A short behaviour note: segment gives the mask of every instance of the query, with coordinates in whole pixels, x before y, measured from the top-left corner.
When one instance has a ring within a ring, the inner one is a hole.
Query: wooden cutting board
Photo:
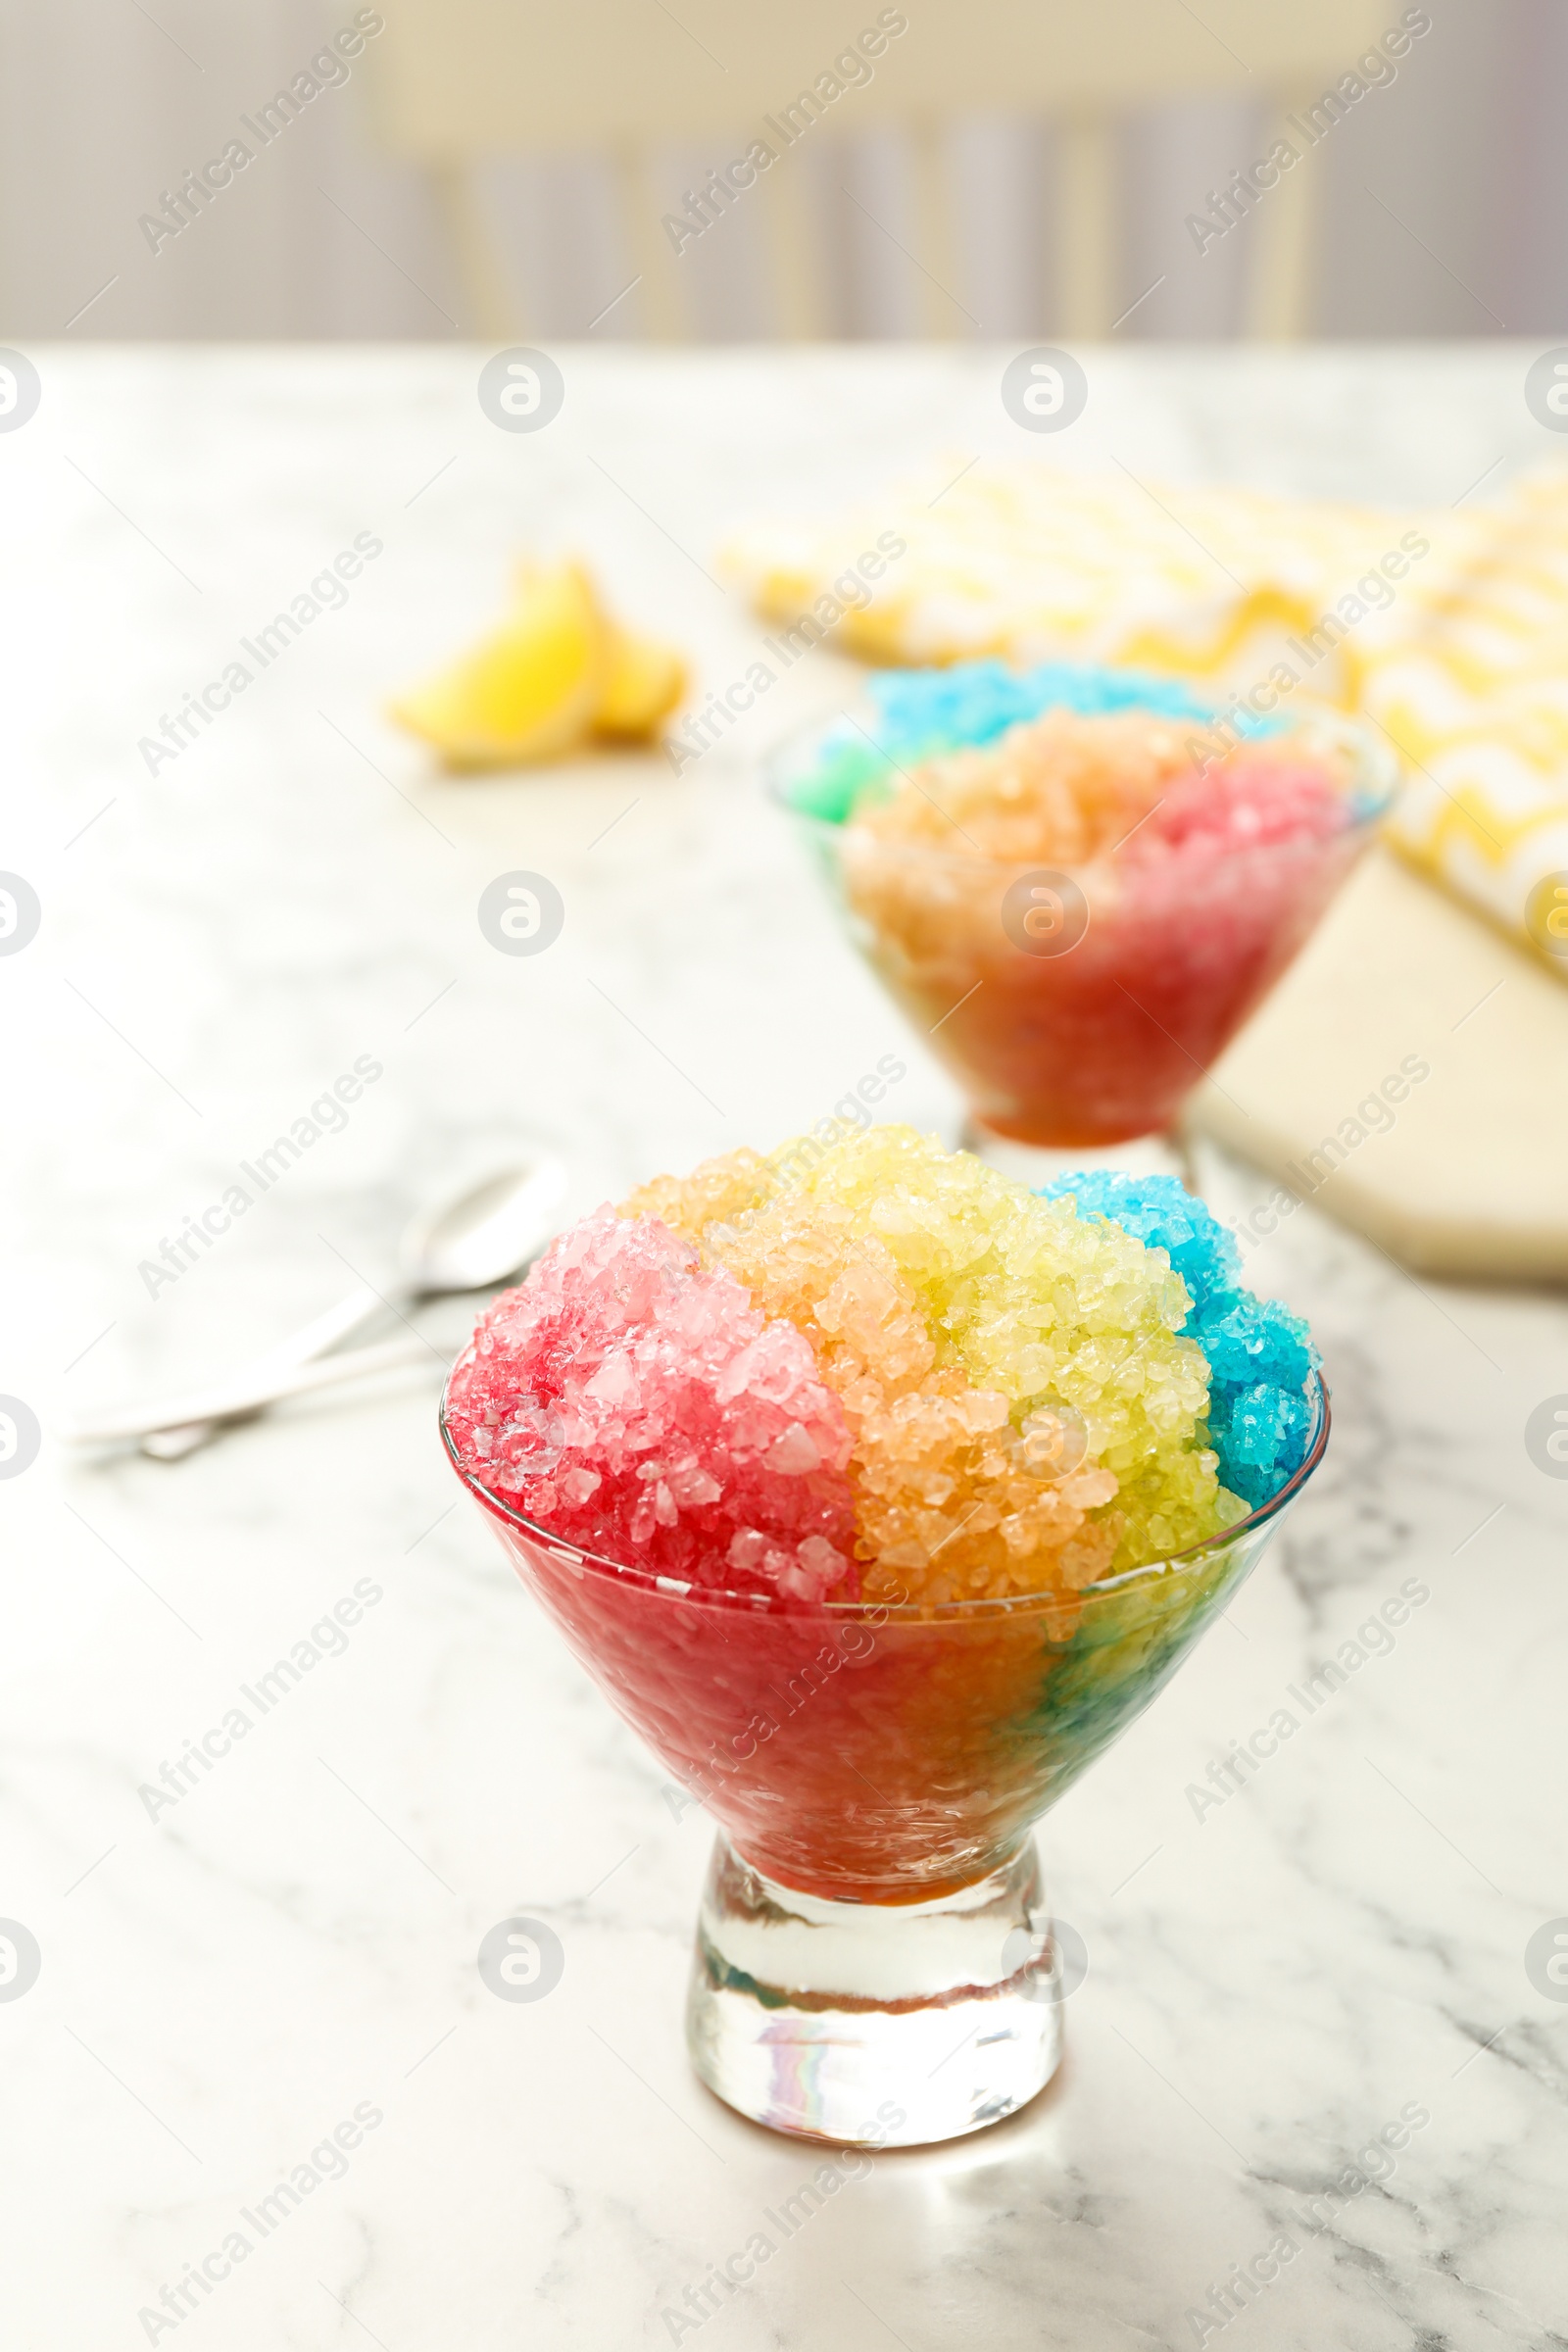
[[[1568,986],[1534,957],[1381,850],[1366,858],[1295,966],[1190,1102],[1188,1122],[1264,1169],[1278,1184],[1337,1215],[1415,1269],[1457,1277],[1568,1280]]]

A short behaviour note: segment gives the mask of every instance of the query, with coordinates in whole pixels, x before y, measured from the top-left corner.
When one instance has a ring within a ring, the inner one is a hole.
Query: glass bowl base
[[[1002,1173],[1039,1190],[1066,1173],[1082,1170],[1105,1170],[1138,1176],[1166,1175],[1176,1176],[1189,1191],[1198,1191],[1191,1158],[1183,1136],[1176,1130],[1158,1132],[1107,1146],[1052,1146],[1031,1144],[1000,1133],[971,1111],[965,1118],[959,1136],[959,1146]]]
[[[771,2129],[850,2147],[924,2145],[979,2131],[1023,2107],[1049,2082],[1061,2057],[1061,1971],[1032,1838],[1026,1838],[1011,1862],[958,1892],[921,1903],[885,1905],[827,1900],[785,1887],[754,1870],[718,1836],[702,1903],[687,2012],[688,2046],[699,2078],[731,2108]]]

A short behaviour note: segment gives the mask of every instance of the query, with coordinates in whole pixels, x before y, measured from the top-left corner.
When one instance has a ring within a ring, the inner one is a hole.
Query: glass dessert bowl
[[[1198,1550],[1091,1585],[1070,1599],[1057,1592],[948,1603],[767,1603],[755,1593],[692,1587],[569,1545],[488,1492],[463,1465],[443,1415],[447,1450],[520,1576],[595,1681],[671,1775],[720,1825],[700,1916],[687,2011],[688,2043],[697,2074],[730,2106],[774,2129],[853,2144],[923,2144],[974,2131],[1027,2104],[1054,2075],[1061,2053],[1060,1966],[1033,1843],[1032,1826],[1155,1696],[1245,1578],[1322,1457],[1330,1426],[1326,1391],[1312,1374],[1308,1453],[1271,1500]]]
[[[1033,1823],[1154,1695],[1245,1575],[1323,1455],[1328,1404],[1304,1325],[1240,1288],[1234,1241],[1178,1184],[1088,1175],[1052,1200],[909,1130],[884,1127],[821,1149],[803,1177],[799,1150],[735,1153],[584,1218],[485,1313],[448,1382],[441,1432],[458,1473],[591,1676],[720,1831],[699,1923],[687,2034],[696,2071],[722,2099],[771,2128],[858,2144],[912,2144],[966,2133],[1020,2107],[1048,2082],[1059,2058],[1061,1972],[1030,1836]]]
[[[1298,955],[1370,839],[1398,783],[1395,755],[1367,729],[1326,708],[1291,720],[1224,719],[1178,684],[1108,671],[1053,669],[1017,677],[992,662],[872,679],[867,705],[782,746],[769,764],[769,788],[801,829],[855,945],[966,1095],[973,1149],[1000,1139],[1055,1155],[1054,1165],[1138,1161],[1141,1142],[1170,1134],[1186,1098]],[[1033,703],[1037,716],[997,721]]]

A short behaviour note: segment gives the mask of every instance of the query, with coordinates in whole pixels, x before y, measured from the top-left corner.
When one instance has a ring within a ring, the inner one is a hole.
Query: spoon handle
[[[56,1434],[68,1443],[89,1446],[139,1439],[155,1432],[213,1422],[255,1410],[283,1397],[426,1358],[445,1363],[438,1350],[416,1335],[410,1335],[279,1370],[264,1378],[254,1372],[183,1396],[92,1419],[57,1424]]]
[[[368,1284],[361,1284],[333,1306],[313,1319],[252,1360],[236,1378],[263,1381],[285,1374],[294,1367],[321,1356],[371,1315],[382,1300]],[[163,1421],[142,1436],[142,1451],[165,1461],[184,1458],[212,1438],[220,1426],[220,1419],[208,1415],[200,1419],[174,1423]]]
[[[283,1370],[322,1354],[369,1317],[384,1299],[369,1284],[362,1283],[335,1304],[267,1349],[248,1368],[259,1373],[270,1369]]]

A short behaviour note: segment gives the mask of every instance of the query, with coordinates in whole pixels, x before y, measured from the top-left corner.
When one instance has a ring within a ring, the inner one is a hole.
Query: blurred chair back
[[[1114,322],[1118,239],[1115,139],[1120,118],[1169,100],[1230,93],[1271,109],[1263,155],[1292,112],[1317,104],[1382,31],[1390,0],[1204,0],[1200,14],[1171,0],[911,0],[907,9],[864,6],[861,29],[842,0],[795,0],[787,11],[749,0],[680,0],[678,15],[658,0],[576,0],[545,8],[532,0],[398,0],[369,54],[376,128],[386,149],[426,169],[441,202],[477,331],[492,339],[514,339],[527,327],[475,191],[474,165],[490,155],[596,153],[612,162],[644,318],[653,335],[674,339],[690,329],[678,253],[655,191],[650,161],[663,149],[709,141],[719,166],[763,140],[778,158],[755,178],[769,222],[777,332],[803,338],[825,332],[824,270],[810,231],[801,176],[787,151],[792,123],[826,138],[893,124],[910,141],[915,167],[918,253],[930,333],[953,333],[954,212],[944,160],[945,128],[956,117],[1004,114],[1050,120],[1062,133],[1055,222],[1060,333],[1077,339],[1104,335]],[[1309,296],[1311,222],[1317,169],[1288,171],[1260,214],[1247,322],[1251,334],[1279,339],[1302,332]],[[844,82],[848,106],[821,85]]]

